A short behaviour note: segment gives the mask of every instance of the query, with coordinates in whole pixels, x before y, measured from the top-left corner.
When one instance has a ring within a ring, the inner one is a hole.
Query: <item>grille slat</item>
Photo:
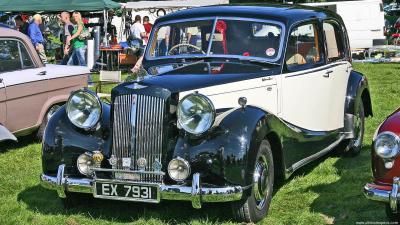
[[[128,169],[139,170],[137,160],[142,157],[147,160],[147,165],[144,171],[154,171],[153,164],[157,160],[161,163],[163,134],[163,119],[165,108],[165,100],[161,98],[141,95],[123,95],[115,98],[113,117],[114,122],[113,129],[113,144],[112,153],[117,159],[116,169]],[[149,174],[142,174],[134,181],[145,182],[161,182],[163,178],[159,175]],[[122,158],[131,158],[131,168],[124,168],[122,162]]]

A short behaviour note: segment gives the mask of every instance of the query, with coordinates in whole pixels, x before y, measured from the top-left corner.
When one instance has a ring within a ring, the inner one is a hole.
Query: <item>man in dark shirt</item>
[[[67,44],[67,40],[68,36],[72,36],[72,32],[74,29],[74,25],[71,23],[70,18],[70,13],[68,12],[62,12],[61,15],[61,20],[64,26],[63,33],[62,42],[63,40],[63,55],[64,55],[63,59],[61,63],[63,65],[67,65],[68,62],[71,54],[71,49],[70,45]]]

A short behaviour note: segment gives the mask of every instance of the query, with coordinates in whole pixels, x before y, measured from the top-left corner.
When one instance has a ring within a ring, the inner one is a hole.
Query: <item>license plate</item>
[[[159,187],[155,185],[140,184],[132,183],[126,183],[104,182],[100,182],[98,181],[94,183],[94,197],[98,198],[113,199],[118,200],[133,201],[144,202],[148,202],[159,203]]]

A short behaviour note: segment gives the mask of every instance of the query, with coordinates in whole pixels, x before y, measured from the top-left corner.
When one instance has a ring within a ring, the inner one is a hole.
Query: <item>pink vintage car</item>
[[[43,133],[44,129],[50,116],[63,104],[67,101],[71,92],[87,86],[87,77],[90,72],[87,67],[52,65],[51,64],[45,65],[41,62],[35,50],[28,37],[17,31],[6,28],[0,28],[0,142],[6,140],[16,140],[16,137],[38,131],[39,138]]]

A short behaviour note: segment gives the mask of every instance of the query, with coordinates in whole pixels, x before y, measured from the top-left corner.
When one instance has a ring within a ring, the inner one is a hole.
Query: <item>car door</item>
[[[325,62],[325,54],[323,40],[322,27],[318,21],[310,21],[295,26],[289,33],[285,58],[284,72],[282,78],[282,110],[281,117],[288,125],[288,129],[291,129],[295,135],[287,139],[285,144],[287,148],[283,151],[288,151],[286,159],[286,164],[291,165],[315,154],[326,148],[336,140],[337,135],[333,132],[343,126],[343,122],[331,118],[332,112],[338,109],[332,108],[332,92],[333,84],[330,75],[332,70]]]
[[[344,125],[344,120],[343,118],[344,114],[345,101],[347,93],[347,85],[350,74],[352,68],[351,64],[348,59],[350,57],[345,49],[346,43],[344,36],[343,30],[339,23],[333,20],[324,21],[323,26],[326,47],[327,63],[331,72],[328,74],[331,85],[332,95],[330,102],[330,108],[332,109],[330,113],[330,120],[336,124],[336,126],[343,127]]]
[[[44,71],[44,67],[36,67],[32,59],[31,54],[36,54],[36,52],[30,52],[22,41],[15,39],[5,38],[7,39],[0,39],[0,76],[6,89],[6,108],[7,110],[5,124],[8,129],[13,133],[26,130],[37,126],[42,108],[48,97],[47,94],[46,76]]]

